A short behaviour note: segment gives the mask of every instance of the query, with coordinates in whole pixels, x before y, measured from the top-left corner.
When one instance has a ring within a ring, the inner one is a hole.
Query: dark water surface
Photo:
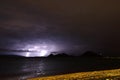
[[[101,70],[108,69],[115,69],[120,68],[120,60],[118,59],[112,59],[96,58],[88,58],[72,57],[60,57],[62,58],[58,57],[60,58],[1,58],[0,61],[0,80],[22,80],[28,78],[42,76],[54,75],[58,74],[62,74],[78,72],[87,71]]]

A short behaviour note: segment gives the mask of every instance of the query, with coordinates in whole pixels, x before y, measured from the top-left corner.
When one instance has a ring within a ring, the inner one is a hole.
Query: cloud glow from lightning
[[[30,53],[31,52],[27,52],[25,56],[28,57],[29,57]]]
[[[29,57],[33,57],[37,56],[44,57],[50,55],[50,53],[56,51],[57,49],[58,48],[54,45],[48,44],[29,44],[25,46],[23,50],[28,50],[30,52],[28,52],[23,56]]]

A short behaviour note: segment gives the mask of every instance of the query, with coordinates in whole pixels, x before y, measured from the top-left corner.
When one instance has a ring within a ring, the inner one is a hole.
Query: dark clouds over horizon
[[[64,46],[68,46],[69,50],[69,46],[73,46],[73,48],[85,50],[89,50],[91,49],[97,51],[95,50],[106,52],[111,52],[119,53],[120,47],[120,4],[119,6],[120,1],[118,0],[16,0],[1,0],[0,3],[0,47],[7,46],[14,44],[27,42],[30,41],[43,40],[43,39],[52,41],[60,44],[64,44]]]

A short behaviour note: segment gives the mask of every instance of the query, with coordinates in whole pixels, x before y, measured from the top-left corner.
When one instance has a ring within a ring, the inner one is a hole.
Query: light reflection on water
[[[9,79],[10,80],[11,79],[12,80],[16,80],[17,78],[17,80],[22,78],[23,79],[31,77],[34,77],[39,75],[43,76],[41,75],[45,75],[45,70],[44,72],[45,68],[45,64],[44,59],[7,59],[3,60],[5,59],[1,60],[0,58],[0,78],[5,78],[5,77]]]
[[[0,80],[20,80],[28,78],[42,76],[53,75],[67,73],[76,72],[85,71],[100,70],[107,69],[120,68],[120,64],[119,66],[120,61],[118,60],[112,59],[112,60],[96,58],[95,59],[89,58],[91,59],[87,58],[82,58],[84,59],[77,57],[79,58],[75,58],[71,57],[72,58],[24,58],[20,59],[16,58],[9,58],[1,59],[0,57]]]

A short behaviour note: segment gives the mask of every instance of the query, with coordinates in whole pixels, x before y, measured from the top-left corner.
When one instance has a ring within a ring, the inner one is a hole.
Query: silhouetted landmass
[[[84,53],[80,56],[83,57],[103,57],[103,56],[97,53],[90,51],[88,51]]]
[[[91,58],[96,57],[103,57],[103,55],[101,55],[92,51],[88,51],[79,56],[68,55],[65,53],[61,53],[57,54],[59,53],[53,54],[52,53],[47,57],[93,57]]]
[[[56,55],[51,54],[47,57],[54,57]]]
[[[99,54],[92,51],[88,51],[79,56],[68,55],[67,53],[62,53],[54,52],[50,52],[52,53],[48,56],[46,57],[103,57],[103,56]],[[22,50],[18,50],[4,49],[0,48],[0,52],[33,52],[35,51]],[[23,56],[17,55],[6,55],[2,54],[4,55],[0,55],[0,58],[23,58]],[[36,55],[36,58],[44,58],[42,57],[37,57]],[[28,58],[32,58],[34,57],[30,57]]]
[[[60,53],[55,55],[51,54],[47,57],[70,57],[72,56],[65,54],[67,53]]]

